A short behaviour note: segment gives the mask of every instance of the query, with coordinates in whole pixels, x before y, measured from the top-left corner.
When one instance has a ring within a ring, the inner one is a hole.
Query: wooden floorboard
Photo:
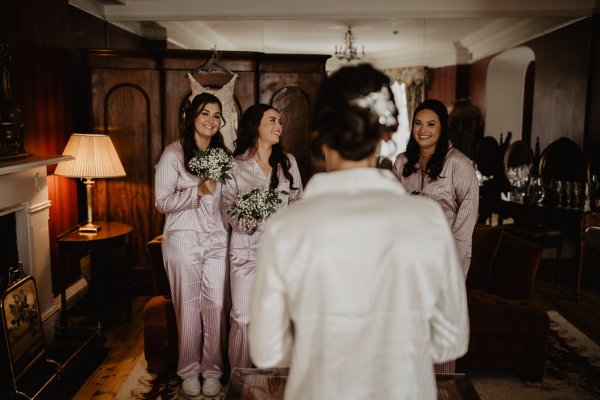
[[[98,400],[113,399],[140,357],[143,353],[143,332],[142,309],[149,297],[135,297],[132,302],[132,321],[120,323],[104,327],[103,332],[106,339],[104,346],[109,349],[109,353],[103,362],[85,382],[73,398],[77,400]]]

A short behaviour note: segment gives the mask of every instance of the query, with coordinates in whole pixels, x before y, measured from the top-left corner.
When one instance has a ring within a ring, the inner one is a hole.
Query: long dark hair
[[[395,132],[398,126],[398,112],[395,105],[393,93],[390,87],[389,77],[369,64],[365,64],[343,67],[327,78],[322,82],[316,97],[313,110],[312,129],[315,135],[312,140],[311,149],[316,156],[321,156],[321,145],[326,144],[331,148],[339,152],[342,157],[347,160],[357,161],[362,160],[374,153],[385,132]],[[362,99],[372,98],[376,95],[379,100],[376,105],[362,106],[357,103]],[[382,115],[379,106],[386,108],[387,113]]]
[[[243,114],[241,120],[238,134],[233,155],[236,156],[243,154],[248,150],[254,150],[257,145],[259,134],[259,127],[263,116],[266,111],[271,110],[279,111],[271,105],[265,104],[256,104],[249,107]],[[270,189],[276,189],[279,183],[278,173],[278,168],[280,165],[284,176],[289,180],[291,189],[297,189],[294,186],[294,180],[289,170],[291,166],[291,162],[285,153],[282,143],[278,142],[272,146],[272,150],[269,159],[269,164],[272,169]]]
[[[207,92],[203,92],[193,98],[191,102],[188,101],[184,109],[183,117],[180,124],[181,142],[184,154],[184,164],[185,168],[188,172],[192,173],[188,165],[189,161],[195,156],[195,152],[201,151],[196,145],[195,136],[195,121],[199,114],[203,111],[207,104],[217,104],[222,112],[222,103],[217,97]],[[221,148],[230,154],[230,152],[225,145],[223,136],[219,129],[211,138],[209,145],[212,148]],[[221,117],[224,123],[226,121]]]
[[[427,99],[420,104],[414,111],[412,120],[410,136],[407,145],[405,154],[407,158],[407,162],[404,166],[402,174],[405,178],[417,171],[416,165],[419,160],[420,154],[420,148],[414,137],[412,131],[415,121],[416,114],[422,110],[431,110],[437,115],[440,122],[441,131],[440,136],[436,144],[435,150],[428,162],[425,171],[431,180],[435,180],[439,177],[443,167],[444,161],[449,149],[449,116],[446,107],[441,101],[434,99]]]

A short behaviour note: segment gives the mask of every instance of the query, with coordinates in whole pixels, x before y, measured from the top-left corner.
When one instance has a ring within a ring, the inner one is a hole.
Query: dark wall
[[[531,135],[532,141],[539,136],[542,149],[557,138],[565,136],[573,140],[581,146],[585,152],[590,153],[593,146],[600,146],[600,14],[591,18],[587,18],[558,30],[521,44],[532,49],[535,54],[535,63],[531,125]],[[449,104],[456,87],[461,87],[460,74],[455,73],[455,66],[431,69],[431,87],[427,93],[427,97],[436,97]],[[470,64],[468,90],[472,104],[479,108],[485,118],[485,104],[487,68],[494,55]]]
[[[451,106],[456,99],[455,95],[457,82],[457,66],[448,66],[446,67],[435,68],[431,70],[429,85],[426,91],[426,98],[434,98],[443,102],[447,106]]]
[[[540,136],[540,144],[543,148],[553,141],[561,137],[567,137],[582,146],[583,142],[586,116],[586,105],[589,65],[590,60],[591,18],[587,18],[541,37],[534,39],[523,44],[531,48],[535,54],[535,78],[532,125],[532,137]]]
[[[80,48],[91,47],[137,48],[147,45],[145,41],[134,35],[70,6],[67,0],[39,1],[32,0],[0,0],[0,42],[8,44],[12,58],[11,71],[11,88],[15,102],[23,111],[25,122],[25,148],[27,152],[39,155],[52,155],[61,154],[71,133],[75,131],[86,131],[89,127],[89,90],[83,82],[87,82],[81,63]],[[49,198],[52,203],[49,220],[49,228],[53,277],[56,272],[58,259],[56,237],[82,220],[85,207],[78,207],[78,190],[82,191],[80,201],[85,201],[84,188],[76,180],[52,175],[55,167],[50,165],[48,181]],[[69,279],[73,280],[79,277],[79,271],[71,270]]]
[[[473,105],[479,108],[482,114],[483,118],[485,118],[485,106],[486,88],[487,70],[490,62],[493,57],[487,57],[471,64],[469,70],[469,96]]]
[[[596,14],[592,20],[591,37],[596,39],[591,41],[590,48],[589,79],[588,93],[587,95],[588,101],[587,108],[586,129],[584,139],[584,147],[590,154],[593,149],[600,152],[600,14]]]

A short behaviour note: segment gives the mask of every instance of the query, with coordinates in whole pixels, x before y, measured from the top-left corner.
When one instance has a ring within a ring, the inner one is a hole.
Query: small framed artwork
[[[45,354],[45,343],[42,324],[39,309],[35,281],[29,276],[19,280],[6,289],[1,298],[1,307],[3,335],[6,342],[12,370],[13,379],[18,379],[28,368],[32,364]]]

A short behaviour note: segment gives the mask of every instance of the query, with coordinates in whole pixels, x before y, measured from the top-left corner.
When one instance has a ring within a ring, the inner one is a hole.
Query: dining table
[[[581,280],[583,271],[585,250],[585,235],[591,229],[600,227],[600,210],[591,209],[587,210],[577,207],[565,207],[552,204],[521,202],[501,199],[498,205],[498,224],[502,225],[505,219],[512,218],[516,226],[533,227],[541,226],[561,230],[567,239],[572,240],[575,245],[574,260],[576,268],[576,275],[574,289],[574,295],[578,301],[581,297]]]

